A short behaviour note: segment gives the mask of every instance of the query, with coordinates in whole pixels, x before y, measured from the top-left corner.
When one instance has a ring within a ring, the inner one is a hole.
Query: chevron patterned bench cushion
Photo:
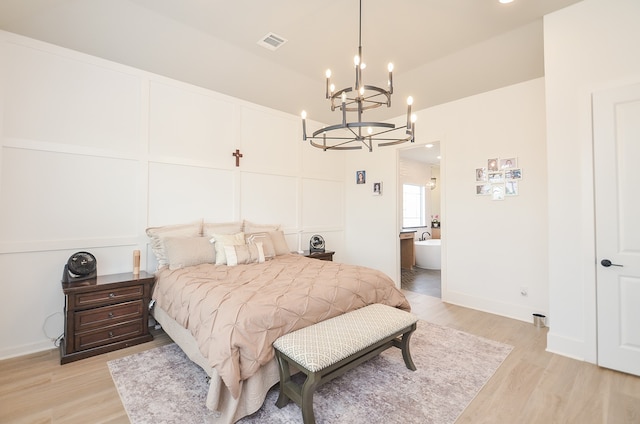
[[[389,336],[417,322],[418,318],[412,314],[390,306],[379,304],[373,304],[362,308],[327,320],[282,336],[274,342],[274,347],[292,360],[306,369],[313,372],[319,371],[369,347]]]

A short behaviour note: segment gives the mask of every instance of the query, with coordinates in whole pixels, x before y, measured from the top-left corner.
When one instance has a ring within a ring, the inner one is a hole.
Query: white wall
[[[442,157],[439,184],[442,188],[441,204],[443,251],[443,300],[494,313],[529,321],[533,312],[548,313],[547,266],[547,203],[544,86],[544,79],[538,79],[419,111],[417,124],[418,143],[440,142]],[[401,221],[398,216],[398,157],[392,148],[380,148],[371,153],[365,151],[347,155],[346,164],[346,245],[358,247],[349,251],[348,261],[382,269],[399,283],[400,264],[398,235]],[[517,157],[524,176],[520,184],[520,195],[499,201],[475,194],[475,169],[486,165],[487,159],[495,157]],[[369,182],[385,180],[384,196],[371,196]],[[358,169],[366,169],[368,182],[366,187],[351,182]],[[528,287],[529,297],[520,296],[520,288]]]
[[[312,233],[322,233],[338,261],[344,253],[344,155],[340,152],[329,155],[306,146],[301,140],[300,118],[172,80],[5,32],[0,32],[0,250],[1,288],[4,301],[0,313],[0,359],[53,347],[52,341],[62,333],[64,299],[60,282],[64,263],[74,251],[89,250],[97,257],[99,275],[132,271],[132,250],[143,250],[143,269],[155,269],[144,228],[201,219],[216,222],[246,219],[260,223],[281,223],[292,251],[298,249],[299,233],[305,249]],[[244,155],[238,168],[231,154],[237,147]]]
[[[640,82],[640,3],[636,0],[586,0],[547,16],[544,21],[547,112],[549,219],[549,278],[551,326],[548,338],[548,350],[596,363],[596,289],[592,136],[591,94],[596,91]]]

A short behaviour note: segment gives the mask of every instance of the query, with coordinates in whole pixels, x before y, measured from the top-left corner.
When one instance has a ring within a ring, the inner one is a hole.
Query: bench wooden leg
[[[313,408],[313,395],[316,388],[321,381],[320,376],[316,373],[310,372],[307,377],[302,387],[301,400],[302,405],[301,406],[304,424],[315,424],[315,418]]]
[[[410,340],[413,333],[416,330],[417,326],[415,323],[412,326],[408,327],[408,331],[404,332],[401,337],[393,340],[393,345],[396,347],[401,349],[404,361],[407,368],[413,371],[417,369],[411,357],[410,350]]]
[[[412,335],[416,328],[415,324],[409,332],[403,334],[401,344],[401,349],[404,361],[407,368],[415,372],[417,368],[413,362],[410,352],[410,340]]]
[[[288,361],[284,358],[276,351],[276,356],[279,367],[280,382],[279,387],[279,395],[275,405],[279,408],[282,408],[287,405],[290,399],[286,394],[286,390],[285,387],[291,382],[290,370]]]

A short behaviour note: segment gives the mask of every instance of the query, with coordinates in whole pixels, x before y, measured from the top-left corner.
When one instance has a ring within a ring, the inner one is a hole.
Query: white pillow
[[[240,232],[235,234],[214,234],[210,240],[210,242],[215,243],[215,252],[216,256],[215,260],[216,265],[222,265],[227,264],[226,253],[224,247],[225,245],[230,246],[238,245],[242,245],[246,244],[244,232]]]
[[[164,247],[169,267],[169,269],[173,270],[205,263],[215,264],[215,250],[213,246],[206,237],[193,237],[189,238],[177,237],[168,237],[164,239]]]

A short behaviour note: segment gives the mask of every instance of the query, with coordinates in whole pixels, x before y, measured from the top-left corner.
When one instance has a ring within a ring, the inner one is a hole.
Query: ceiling
[[[325,70],[331,68],[337,89],[354,85],[353,59],[358,47],[358,1],[354,0],[232,0],[0,0],[0,29],[23,35],[190,83],[293,114],[306,110],[310,119],[330,123],[339,119],[330,112],[325,97]],[[370,112],[372,119],[387,119],[404,114],[406,96],[412,95],[417,110],[542,76],[544,72],[543,53],[542,16],[580,0],[516,0],[510,4],[501,4],[496,0],[364,0],[362,14],[363,59],[367,66],[363,76],[366,83],[384,87],[387,82],[387,62],[394,62],[394,94],[391,108],[380,108]],[[266,50],[256,42],[270,32],[289,40],[276,51]]]
[[[440,165],[440,142],[434,142],[432,143],[417,145],[409,145],[399,149],[399,155],[400,159],[413,161],[436,166]]]

